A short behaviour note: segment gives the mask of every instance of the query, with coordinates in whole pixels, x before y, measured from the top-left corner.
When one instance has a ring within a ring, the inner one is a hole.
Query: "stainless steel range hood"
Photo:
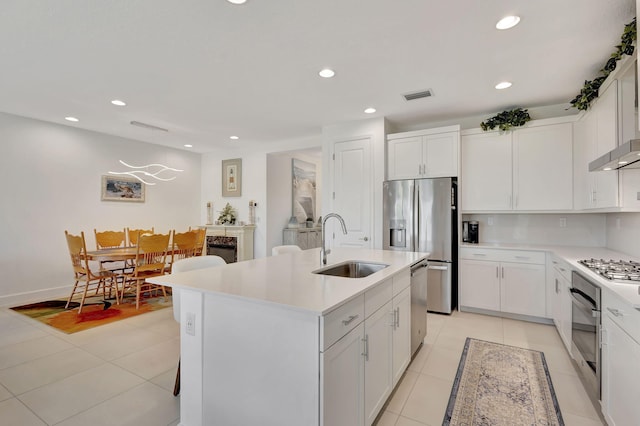
[[[625,168],[640,168],[640,139],[633,139],[619,146],[615,149],[609,152],[589,163],[589,171],[602,171],[615,170]]]

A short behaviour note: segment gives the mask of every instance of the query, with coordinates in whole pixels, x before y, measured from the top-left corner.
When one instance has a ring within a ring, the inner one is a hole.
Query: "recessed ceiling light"
[[[194,146],[190,144],[184,144],[184,147],[188,148],[192,148]]]
[[[602,170],[607,171],[609,171],[613,169],[611,167],[607,167]]]
[[[319,72],[319,74],[320,76],[324,78],[330,78],[334,76],[335,74],[336,73],[332,70],[327,68],[323,69]]]
[[[516,26],[520,21],[520,17],[518,16],[513,15],[511,16],[506,16],[497,22],[499,23],[496,24],[496,28],[500,30],[507,30]]]
[[[500,30],[508,29],[513,27],[517,25],[520,21],[520,17],[516,16],[507,16],[503,18],[496,24],[496,28]]]
[[[375,113],[377,109],[370,107],[364,110],[365,113],[370,114]]]
[[[126,103],[124,101],[116,99],[115,99],[111,101],[112,104],[118,106],[126,106]]]
[[[238,4],[243,4],[247,1],[245,0],[226,0],[229,2],[233,4],[240,5]]]
[[[72,122],[79,122],[79,119],[75,117],[71,116],[67,116],[66,118],[65,116],[65,120]]]
[[[618,165],[621,165],[628,164],[628,161],[620,161],[619,160]]]
[[[237,140],[240,138],[237,136],[230,136],[230,139],[233,140]]]
[[[496,85],[495,88],[499,90],[505,89],[511,87],[513,83],[509,82],[504,81],[506,82],[501,82]]]

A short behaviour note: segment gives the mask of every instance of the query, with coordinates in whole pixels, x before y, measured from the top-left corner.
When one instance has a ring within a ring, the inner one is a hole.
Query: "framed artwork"
[[[316,168],[315,164],[293,158],[292,161],[292,216],[296,217],[299,223],[305,223],[308,219],[315,221],[316,197]]]
[[[134,178],[108,175],[102,175],[101,192],[101,200],[105,201],[145,202],[145,184]]]
[[[239,157],[238,159],[222,160],[222,197],[241,197],[242,173],[242,161]]]

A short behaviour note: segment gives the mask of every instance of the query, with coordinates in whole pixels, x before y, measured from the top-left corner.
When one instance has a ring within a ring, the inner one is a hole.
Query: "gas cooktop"
[[[580,260],[579,263],[587,267],[593,271],[610,280],[623,281],[640,284],[640,262],[617,260],[619,261],[612,260],[596,259],[592,258],[590,259]]]

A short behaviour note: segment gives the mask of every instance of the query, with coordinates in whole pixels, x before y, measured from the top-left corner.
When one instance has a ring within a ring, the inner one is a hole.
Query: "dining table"
[[[137,251],[137,247],[126,247],[108,248],[91,251],[87,251],[85,255],[88,260],[97,261],[124,261],[134,259],[136,258]]]

